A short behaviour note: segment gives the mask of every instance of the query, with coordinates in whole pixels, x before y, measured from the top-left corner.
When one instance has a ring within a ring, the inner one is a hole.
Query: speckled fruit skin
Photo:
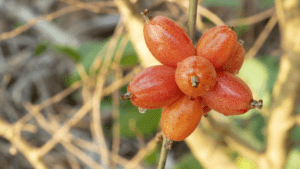
[[[219,70],[216,71],[220,72],[218,71],[224,71],[234,74],[238,74],[238,73],[242,66],[244,61],[245,55],[245,51],[241,44],[239,43],[237,43],[237,48],[235,52],[228,62]]]
[[[161,108],[172,103],[184,94],[180,90],[177,85],[175,81],[175,69],[171,67],[163,65],[159,65],[155,66],[149,67],[140,72],[133,78],[129,84],[127,91],[132,93],[134,95],[131,99],[132,104],[138,107],[145,109],[154,109]]]
[[[213,64],[215,68],[220,68],[225,65],[230,58],[234,53],[237,46],[237,36],[233,30],[224,25],[220,26],[218,26],[211,29],[205,32],[202,36],[198,42],[196,46],[196,51],[198,56],[201,56],[206,58]]]
[[[207,93],[207,92],[213,88],[216,82],[216,77],[217,77],[215,69],[211,63],[205,58],[200,56],[190,56],[182,61],[178,63],[178,64],[175,75],[175,79],[177,84],[181,91],[187,95],[194,97],[201,96]],[[191,81],[191,77],[196,75],[199,79],[200,84],[196,87],[193,87]]]
[[[183,29],[176,23],[172,20],[162,16],[156,16],[146,24],[143,29],[145,41],[148,48],[154,57],[163,64],[173,67],[177,67],[177,63],[181,61],[187,57],[194,55],[196,55],[196,51],[194,46],[191,40],[188,36],[184,29]]]
[[[202,108],[202,104],[201,99],[198,98],[194,100],[190,100],[189,96],[185,96],[183,97],[182,97],[172,104],[163,108],[163,109],[161,117],[161,128],[163,132],[166,137],[175,141],[181,141],[190,135],[195,129],[199,123],[201,119],[203,111]]]
[[[217,73],[217,82],[214,88],[210,91],[204,96],[202,98],[203,103],[211,108],[216,111],[225,115],[225,116],[234,115],[238,115],[246,113],[249,109],[250,103],[253,98],[252,93],[250,89],[247,85],[246,83],[236,76],[231,74],[227,72],[219,72],[221,73]]]

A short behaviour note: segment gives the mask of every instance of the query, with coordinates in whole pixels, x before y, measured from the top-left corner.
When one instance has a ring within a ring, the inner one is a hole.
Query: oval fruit
[[[226,72],[219,72],[221,73],[217,73],[217,82],[214,88],[210,91],[204,96],[202,98],[203,103],[211,108],[216,111],[225,115],[225,116],[234,115],[238,115],[246,113],[250,108],[250,105],[253,99],[251,90],[250,89],[247,85],[246,83],[236,76]]]
[[[238,73],[242,66],[244,61],[245,55],[245,51],[243,47],[240,43],[237,43],[237,48],[235,52],[228,62],[223,66],[221,70],[216,70],[219,71],[224,71],[234,74],[238,74]]]
[[[183,94],[176,84],[175,79],[175,69],[171,67],[163,65],[158,65],[156,66],[149,67],[138,73],[131,81],[128,86],[127,93],[120,97],[123,99],[130,99],[133,105],[143,109],[154,109],[161,108],[172,103],[177,100],[181,96],[183,96]]]
[[[195,100],[190,100],[189,96],[186,96],[182,97],[172,104],[165,107],[163,109],[161,117],[161,128],[163,132],[166,137],[175,141],[180,141],[186,138],[187,137],[195,130],[199,123],[201,119],[203,111],[202,107],[202,103],[200,98],[196,98]]]
[[[205,32],[197,43],[196,48],[197,55],[200,56],[204,57],[210,61],[214,66],[216,68],[220,68],[225,65],[230,58],[234,53],[236,49],[237,45],[237,36],[235,32],[231,29],[224,25],[220,26],[217,26]]]
[[[154,57],[160,62],[165,65],[176,67],[177,63],[181,61],[187,57],[194,55],[196,55],[196,50],[191,40],[187,34],[184,29],[183,29],[176,23],[172,20],[162,16],[156,16],[147,23],[145,25],[143,30],[144,34],[145,41],[148,48]]]
[[[216,77],[217,77],[215,69],[211,63],[205,58],[200,56],[191,56],[178,63],[178,64],[175,75],[175,79],[178,86],[181,90],[185,94],[193,97],[202,96],[207,93],[207,92],[213,88],[216,82]]]

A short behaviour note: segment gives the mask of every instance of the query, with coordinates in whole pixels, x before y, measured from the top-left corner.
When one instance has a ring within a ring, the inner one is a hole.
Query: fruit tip
[[[125,100],[130,100],[132,97],[133,96],[131,92],[127,92],[129,93],[126,93],[122,95],[121,95],[120,99]]]
[[[141,14],[143,15],[146,25],[152,18],[149,14],[149,10],[147,9],[145,9],[143,13],[142,11]]]
[[[251,100],[250,105],[250,109],[256,109],[254,108],[261,109],[262,109],[263,105],[263,100],[255,101],[257,100]]]
[[[234,26],[228,26],[228,28],[232,30],[233,32],[234,30]]]
[[[195,88],[197,88],[200,82],[199,83],[199,78],[196,76],[192,76],[191,79],[192,86]]]

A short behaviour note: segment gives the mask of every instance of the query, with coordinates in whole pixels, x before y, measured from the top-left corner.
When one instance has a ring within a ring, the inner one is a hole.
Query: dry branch
[[[273,96],[274,98],[272,106],[272,113],[269,120],[267,132],[267,148],[264,156],[259,163],[259,167],[265,169],[280,169],[285,167],[287,156],[289,150],[287,146],[290,135],[290,131],[295,124],[294,121],[295,114],[294,114],[297,102],[300,84],[300,46],[299,48],[300,40],[300,18],[299,5],[297,0],[276,0],[275,3],[277,15],[281,32],[282,41],[281,46],[284,52],[283,56],[281,57],[280,70],[273,91]]]

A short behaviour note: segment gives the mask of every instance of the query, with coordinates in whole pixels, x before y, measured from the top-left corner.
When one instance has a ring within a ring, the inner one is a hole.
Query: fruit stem
[[[188,25],[187,30],[188,34],[191,39],[194,45],[195,41],[195,37],[196,31],[195,29],[196,25],[197,9],[198,4],[198,0],[189,0],[189,8],[188,21]]]
[[[120,98],[123,100],[130,100],[133,96],[134,95],[130,92],[128,92],[122,95],[121,96]]]
[[[228,28],[232,30],[233,32],[234,30],[234,26],[228,26]]]
[[[243,47],[244,41],[243,40],[239,39],[238,41]]]
[[[149,14],[149,10],[147,9],[145,9],[144,12],[141,12],[142,16],[143,15],[145,23],[147,24],[152,18]]]
[[[167,158],[168,150],[171,149],[173,141],[174,140],[169,139],[168,140],[164,134],[163,136],[163,141],[161,151],[160,157],[157,169],[164,169],[165,167],[166,160]]]
[[[254,109],[257,108],[258,109],[262,109],[263,105],[263,101],[261,100],[257,101],[255,100],[251,100],[250,105],[250,109]]]
[[[192,86],[195,88],[197,88],[200,82],[199,83],[199,78],[196,76],[192,76],[191,79]]]

